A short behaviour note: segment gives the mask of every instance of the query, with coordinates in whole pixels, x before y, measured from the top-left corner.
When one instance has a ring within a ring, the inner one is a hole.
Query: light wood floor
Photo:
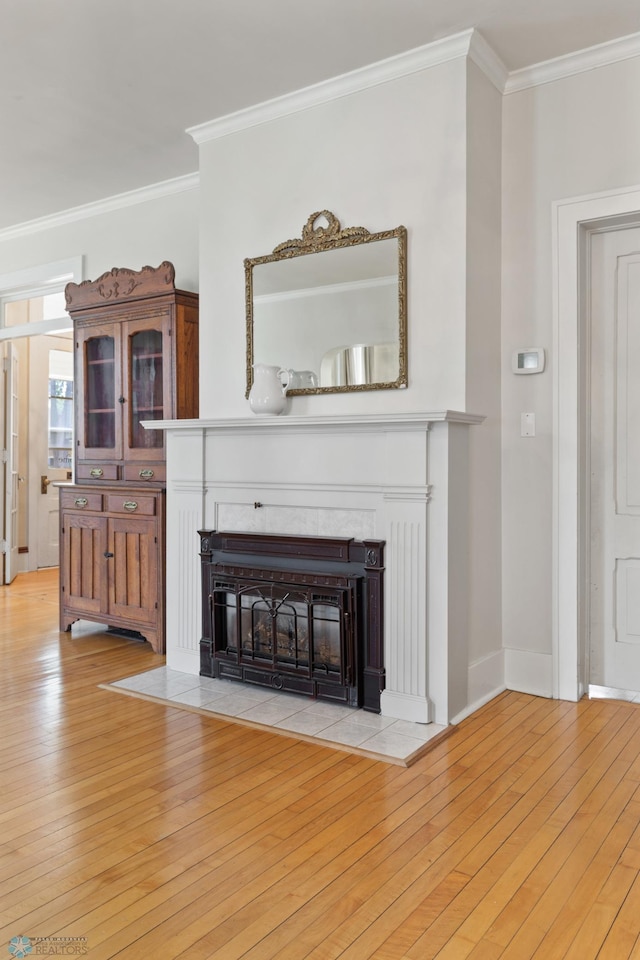
[[[9,587],[0,588],[1,709],[0,872],[0,955],[13,936],[85,937],[91,960],[104,958],[293,960],[297,958],[407,960],[526,960],[640,958],[640,705],[607,701],[557,702],[506,692],[478,712],[408,770],[99,689],[99,685],[163,663],[145,644],[106,635],[88,623],[68,634],[58,634],[55,571],[21,576]]]

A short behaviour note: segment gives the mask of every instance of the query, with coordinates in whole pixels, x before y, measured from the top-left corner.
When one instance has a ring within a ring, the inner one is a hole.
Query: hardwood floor
[[[640,959],[640,705],[602,700],[568,703],[506,692],[479,711],[408,770],[100,689],[98,685],[162,664],[147,644],[107,635],[90,623],[59,635],[55,570],[19,576],[12,586],[0,588],[0,648],[2,652],[0,839],[0,954],[14,936],[82,938],[66,944],[96,960],[114,957],[273,960],[365,960],[496,960]],[[49,939],[50,955],[64,947]]]

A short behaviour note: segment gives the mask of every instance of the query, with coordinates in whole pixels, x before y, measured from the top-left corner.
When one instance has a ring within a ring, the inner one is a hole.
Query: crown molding
[[[467,57],[472,60],[500,92],[506,95],[640,56],[640,32],[590,47],[580,51],[510,72],[478,30],[470,29],[348,73],[187,129],[186,133],[198,144],[217,139],[251,127],[293,114],[387,82],[414,74],[449,61]],[[15,225],[0,230],[0,241],[12,240],[149,201],[199,188],[199,173],[195,172]]]
[[[504,93],[509,76],[509,72],[505,65],[483,36],[475,29],[471,37],[468,56],[493,84],[500,93]]]
[[[640,32],[590,47],[580,51],[533,65],[510,73],[505,86],[505,95],[565,78],[597,68],[640,56]]]
[[[45,230],[101,215],[149,201],[159,199],[197,188],[199,184],[199,173],[193,173],[113,196],[99,201],[71,208],[61,212],[15,225],[0,230],[0,241],[11,240],[37,233]]]
[[[186,132],[199,144],[218,139],[237,132],[318,106],[390,81],[411,75],[452,60],[467,57],[475,30],[468,30],[370,65],[221,117],[209,122],[188,128]]]

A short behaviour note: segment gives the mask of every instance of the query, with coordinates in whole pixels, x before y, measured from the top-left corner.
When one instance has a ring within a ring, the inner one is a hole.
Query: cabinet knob
[[[153,478],[154,474],[154,470],[149,468],[139,470],[139,477],[144,480],[149,480]]]
[[[112,552],[106,551],[103,554],[105,558],[111,558],[115,555]]]
[[[126,402],[124,396],[120,396],[118,399],[118,401],[120,404],[124,404]]]
[[[138,503],[135,501],[125,501],[123,504],[123,509],[129,512],[134,512],[138,507]]]
[[[85,497],[77,497],[74,501],[76,507],[78,507],[82,508],[86,507],[88,503],[88,499]]]
[[[102,477],[104,473],[104,472],[103,468],[91,468],[90,473],[91,477],[98,478]]]

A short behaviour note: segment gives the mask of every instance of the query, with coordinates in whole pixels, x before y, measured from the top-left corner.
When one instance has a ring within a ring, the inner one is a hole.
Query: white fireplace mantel
[[[446,410],[437,412],[423,413],[377,414],[352,416],[348,415],[314,416],[257,416],[238,418],[187,419],[156,421],[142,421],[143,426],[150,429],[180,430],[203,429],[222,433],[239,431],[244,432],[271,432],[286,433],[292,430],[301,429],[305,431],[321,431],[327,429],[331,431],[349,431],[353,429],[364,432],[381,429],[396,430],[413,429],[428,429],[430,424],[439,422],[460,423],[469,425],[483,423],[485,416],[457,411]]]
[[[174,669],[198,674],[201,606],[198,529],[244,530],[295,535],[349,536],[385,540],[385,655],[386,687],[382,697],[382,714],[416,722],[447,723],[467,706],[467,602],[468,428],[485,418],[474,414],[446,411],[429,413],[317,417],[262,417],[144,422],[145,426],[167,431],[167,664]]]

